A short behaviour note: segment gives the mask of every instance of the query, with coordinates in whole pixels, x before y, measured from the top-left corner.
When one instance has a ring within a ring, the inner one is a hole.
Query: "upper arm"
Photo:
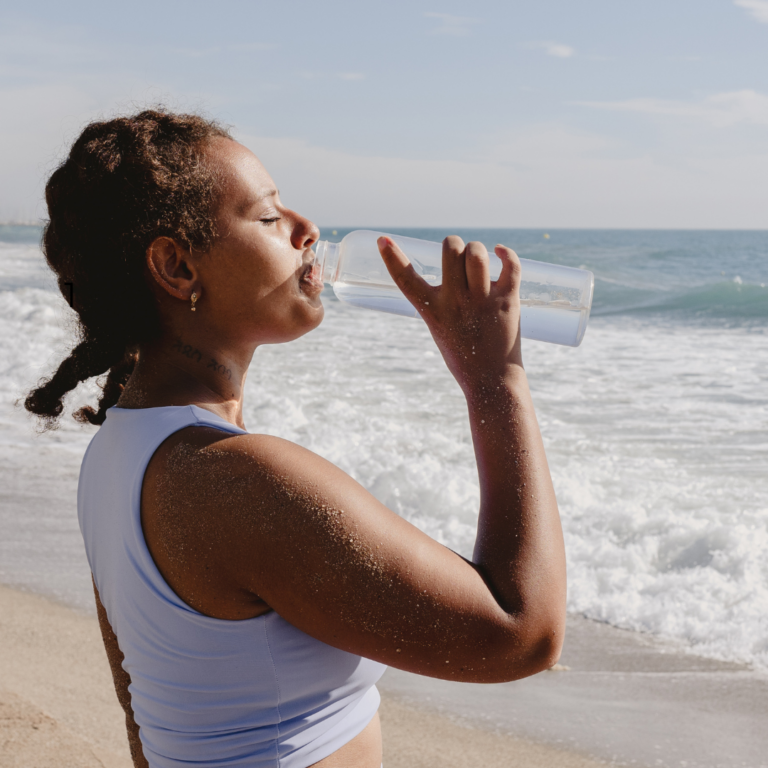
[[[539,670],[531,645],[539,641],[526,636],[526,624],[501,609],[475,567],[385,507],[347,474],[313,453],[280,438],[252,435],[210,439],[199,432],[196,438],[177,443],[168,456],[166,498],[172,498],[176,528],[185,527],[184,547],[192,547],[202,558],[200,567],[223,571],[230,583],[259,597],[291,624],[317,639],[334,646],[411,672],[443,678],[488,682],[513,679]]]

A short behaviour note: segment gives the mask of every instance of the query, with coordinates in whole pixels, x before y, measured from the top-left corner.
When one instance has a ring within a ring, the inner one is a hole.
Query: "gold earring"
[[[198,298],[196,293],[193,292],[191,296],[191,310],[192,312],[196,311],[196,307],[195,304]]]

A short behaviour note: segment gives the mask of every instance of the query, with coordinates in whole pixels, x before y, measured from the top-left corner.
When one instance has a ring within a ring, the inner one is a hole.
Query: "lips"
[[[304,266],[300,276],[300,283],[303,287],[308,288],[314,292],[318,292],[322,291],[323,283],[313,257],[313,259]]]

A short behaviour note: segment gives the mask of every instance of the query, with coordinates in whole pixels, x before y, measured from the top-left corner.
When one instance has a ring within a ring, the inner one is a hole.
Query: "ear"
[[[190,299],[191,295],[195,290],[199,290],[197,270],[191,259],[191,252],[170,237],[159,237],[154,240],[147,249],[146,256],[147,265],[152,276],[159,286],[172,296],[185,301]]]

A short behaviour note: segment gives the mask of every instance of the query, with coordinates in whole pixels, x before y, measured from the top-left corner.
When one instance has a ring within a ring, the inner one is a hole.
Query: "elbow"
[[[552,617],[544,621],[537,621],[534,626],[522,627],[518,624],[511,638],[507,638],[503,664],[499,666],[499,671],[503,677],[496,682],[510,682],[534,675],[553,667],[560,660],[565,634],[565,613],[561,616]]]
[[[560,660],[564,638],[564,625],[550,628],[536,638],[529,648],[527,658],[527,667],[530,671],[525,676],[529,676],[551,668]]]

